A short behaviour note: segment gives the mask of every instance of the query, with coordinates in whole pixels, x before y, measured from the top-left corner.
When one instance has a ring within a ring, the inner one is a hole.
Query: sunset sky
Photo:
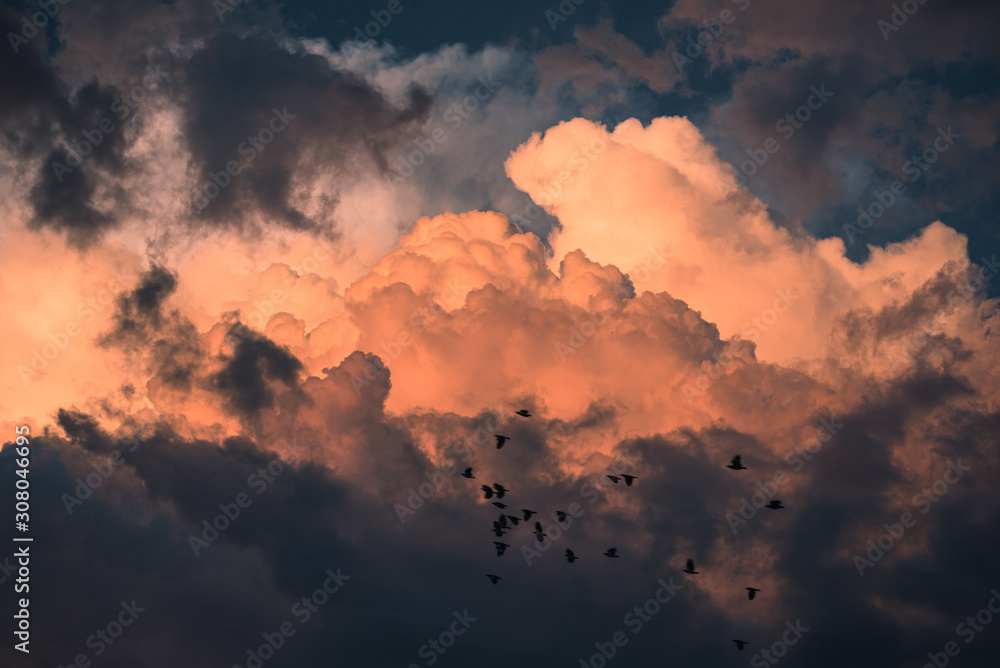
[[[995,668],[1000,658],[1000,315],[999,311],[1000,5],[987,1],[680,0],[657,3],[372,0],[344,6],[310,0],[0,0],[0,444],[0,509],[7,529],[0,551],[4,667],[251,668],[774,666],[817,668]]]

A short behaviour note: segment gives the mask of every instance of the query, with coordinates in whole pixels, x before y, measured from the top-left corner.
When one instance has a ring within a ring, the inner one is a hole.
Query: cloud
[[[955,637],[956,625],[989,598],[998,507],[996,301],[987,298],[997,263],[969,253],[966,234],[943,221],[912,218],[899,240],[871,246],[860,264],[842,239],[813,234],[809,222],[775,210],[735,180],[742,166],[712,133],[712,121],[752,147],[827,74],[834,95],[763,169],[812,204],[865,190],[860,175],[838,181],[819,164],[837,157],[889,173],[917,138],[880,149],[861,138],[899,119],[899,99],[963,118],[978,161],[992,149],[991,100],[921,92],[894,57],[875,70],[877,39],[864,38],[853,55],[831,53],[834,37],[873,11],[852,3],[832,14],[821,39],[791,5],[766,28],[754,2],[698,66],[733,78],[732,107],[605,124],[577,116],[581,106],[605,112],[638,90],[698,97],[699,77],[682,80],[668,65],[674,40],[726,5],[678,3],[660,24],[661,45],[628,39],[609,21],[576,28],[573,41],[534,54],[515,46],[447,47],[419,55],[387,46],[350,49],[289,36],[278,14],[271,30],[245,30],[246,6],[222,19],[207,4],[124,6],[103,21],[74,0],[48,38],[66,37],[46,58],[31,50],[0,80],[4,134],[2,184],[13,212],[1,249],[3,322],[2,428],[31,427],[33,618],[54,620],[57,640],[37,646],[34,660],[58,666],[91,649],[86,640],[133,599],[144,612],[101,657],[111,665],[240,665],[286,620],[297,630],[275,651],[274,664],[411,665],[465,611],[477,621],[440,655],[458,665],[577,665],[623,631],[620,661],[716,665],[733,658],[730,637],[748,637],[754,653],[770,647],[792,622],[810,628],[787,660],[816,667],[916,665]],[[138,117],[62,182],[39,175],[149,67],[162,61],[171,74]],[[494,482],[508,487],[506,514],[535,509],[551,540],[539,546],[524,522],[503,537],[512,549],[498,560],[488,527],[501,514],[478,489]],[[861,576],[854,561],[906,511],[919,519]],[[350,578],[303,622],[295,608],[338,567]],[[925,60],[902,30],[891,38],[914,63],[961,56],[958,37],[933,44]],[[666,580],[684,585],[637,631],[629,621]],[[976,36],[993,15],[966,5],[940,22]],[[229,173],[244,141],[268,127],[272,137],[240,173]],[[989,665],[998,642],[986,632],[962,650],[969,665]],[[926,4],[905,26],[923,39],[943,10]],[[212,182],[217,191],[197,215],[190,210],[190,190]],[[969,467],[944,493],[934,485],[959,460]],[[0,469],[13,480],[16,448],[4,441]],[[435,144],[412,173],[395,182],[428,139]],[[690,578],[678,572],[690,556],[703,572]],[[783,510],[760,508],[760,495],[782,499]],[[631,487],[607,478],[623,471],[638,476]],[[739,452],[748,471],[724,467]],[[743,587],[762,589],[752,604]],[[615,545],[622,560],[600,556]]]

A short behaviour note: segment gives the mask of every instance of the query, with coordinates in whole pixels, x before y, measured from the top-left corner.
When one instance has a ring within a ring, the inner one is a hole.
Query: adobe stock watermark
[[[437,470],[425,472],[426,481],[418,485],[416,489],[409,487],[405,505],[397,502],[392,507],[402,526],[408,517],[415,514],[426,502],[434,496],[444,483],[445,479],[454,475],[458,469],[455,461],[448,459]],[[445,456],[453,454],[461,459],[463,464],[467,464],[472,455],[481,447],[490,442],[497,430],[502,419],[498,413],[489,412],[485,423],[476,429],[474,433],[452,444],[445,449]]]
[[[825,84],[821,84],[818,88],[814,85],[809,88],[810,93],[805,99],[803,104],[794,110],[777,119],[774,125],[775,131],[780,133],[786,142],[791,140],[797,130],[801,129],[812,117],[814,112],[819,111],[834,94],[826,89]],[[725,195],[745,185],[750,177],[766,164],[770,155],[776,154],[782,146],[781,142],[772,137],[767,137],[759,148],[745,149],[749,158],[736,167],[737,174],[733,183],[722,182],[718,184],[721,193]]]
[[[215,10],[217,15],[220,20],[224,20],[227,13],[234,11],[239,7],[249,4],[249,0],[213,0],[212,6]]]
[[[554,9],[545,9],[544,15],[552,31],[555,31],[559,24],[568,20],[575,12],[578,7],[584,4],[587,0],[562,0]]]
[[[622,623],[632,631],[632,638],[639,633],[677,594],[683,588],[683,584],[674,584],[671,576],[666,582],[661,578],[657,583],[659,587],[651,597],[625,614]],[[597,651],[589,657],[579,659],[579,668],[604,668],[616,655],[619,650],[627,645],[630,639],[624,631],[619,630],[613,634],[608,642],[597,642],[593,645]]]
[[[602,136],[576,146],[566,161],[565,165],[535,198],[525,195],[525,206],[521,215],[514,213],[509,217],[523,229],[527,228],[527,223],[523,218],[533,221],[539,218],[542,214],[541,206],[549,206],[555,203],[564,192],[564,188],[570,185],[596,161],[607,150],[611,142]],[[618,118],[610,123],[616,126],[626,119]]]
[[[917,324],[917,331],[904,337],[901,351],[892,350],[889,355],[893,372],[910,360],[914,359],[917,353],[929,338],[941,330],[941,322],[946,316],[945,310],[939,309],[933,316],[921,319]],[[994,254],[989,260],[983,255],[977,274],[958,287],[951,289],[945,299],[946,303],[952,307],[972,300],[975,295],[983,290],[1000,270],[1000,264]]]
[[[885,41],[888,41],[890,34],[898,30],[907,23],[910,17],[917,13],[921,5],[925,4],[927,0],[905,0],[899,5],[895,4],[891,5],[893,11],[891,13],[888,21],[884,19],[880,19],[875,23],[882,35]]]
[[[795,645],[810,629],[802,624],[798,618],[795,623],[786,622],[786,629],[780,639],[776,640],[770,647],[755,654],[749,663],[755,668],[766,668],[770,665],[777,664],[787,653],[789,648]]]
[[[774,472],[770,481],[756,483],[757,490],[749,499],[741,497],[738,514],[731,512],[726,515],[726,519],[734,535],[755,516],[772,499],[776,496],[779,489],[788,484],[791,480],[782,468]],[[806,462],[810,461],[820,450],[824,444],[830,442],[844,425],[833,418],[828,419],[824,417],[819,420],[821,425],[817,430],[816,435],[800,447],[786,454],[784,459],[786,463],[793,466],[793,472],[798,473],[804,468]]]
[[[63,6],[67,5],[71,0],[36,0],[36,5],[41,9],[29,15],[25,14],[21,16],[21,28],[19,33],[9,32],[7,37],[15,54],[19,53],[21,46],[27,43],[38,34],[39,30],[43,29],[49,24],[50,19],[54,20],[60,12]]]
[[[886,191],[875,191],[872,202],[866,207],[859,206],[857,210],[859,215],[854,224],[845,224],[842,229],[848,243],[854,243],[854,238],[862,235],[897,202],[906,189],[904,182],[900,179],[895,179]],[[952,126],[948,126],[947,130],[937,127],[938,135],[933,142],[918,154],[913,155],[901,168],[903,175],[908,176],[911,183],[920,179],[941,156],[948,151],[962,135],[952,130]]]
[[[225,169],[218,172],[209,172],[210,181],[202,186],[193,189],[192,206],[196,212],[200,212],[226,188],[231,184],[234,178],[251,165],[258,155],[281,133],[287,128],[289,121],[297,117],[297,114],[290,114],[285,106],[280,111],[276,108],[271,109],[273,113],[266,125],[238,145],[237,153],[244,157],[242,161],[231,160],[226,163]]]
[[[374,352],[376,353],[375,361],[366,360],[364,370],[361,377],[350,372],[351,383],[357,395],[361,396],[362,388],[369,386],[388,368],[387,363],[399,358],[405,350],[416,342],[420,335],[428,329],[431,324],[447,314],[446,308],[432,299],[430,305],[422,308],[410,315],[407,321],[408,326],[401,329],[393,340],[382,342]],[[462,284],[458,278],[447,280],[446,286],[439,294],[441,301],[449,305],[456,302],[466,294],[470,286]]]
[[[134,598],[130,603],[125,601],[120,602],[121,610],[115,618],[103,627],[98,629],[85,640],[86,647],[92,650],[95,658],[103,655],[116,641],[123,633],[125,629],[134,623],[145,609],[138,606]],[[91,660],[86,652],[80,652],[70,662],[66,664],[65,668],[87,668],[91,665]],[[59,664],[58,668],[65,667]]]
[[[63,492],[61,499],[68,514],[72,515],[76,506],[80,506],[118,470],[126,463],[125,457],[120,449],[114,449],[108,456],[108,461],[102,460],[91,462],[91,467],[95,470],[83,477],[77,477],[74,481],[76,485],[72,495]],[[151,437],[155,432],[155,426],[160,418],[159,414],[156,417],[145,422],[137,429],[133,427],[126,427],[125,434],[118,440],[121,447],[129,446],[127,453],[135,452],[141,443]],[[164,410],[171,410],[170,406],[163,406]]]
[[[402,13],[405,8],[401,0],[389,0],[384,9],[369,11],[374,20],[364,24],[364,31],[361,26],[355,25],[352,37],[342,47],[346,56],[361,48],[374,44],[374,39],[392,22],[394,17]]]
[[[560,522],[558,514],[554,512],[550,515],[553,519],[553,523],[543,527],[544,537],[542,541],[535,540],[532,546],[522,544],[520,551],[528,566],[533,566],[533,562],[552,547],[554,543],[560,539],[572,524],[574,519],[581,518],[585,514],[585,510],[578,502],[572,502],[567,508],[565,519]],[[622,454],[618,454],[608,467],[601,473],[595,475],[587,481],[581,484],[579,492],[581,497],[588,499],[588,506],[592,506],[600,497],[601,493],[606,492],[615,485],[606,476],[611,475],[617,476],[634,469],[633,462]]]
[[[558,341],[554,344],[556,354],[561,362],[566,362],[569,356],[579,351],[596,333],[607,321],[609,314],[621,310],[627,302],[619,304],[610,301],[607,306],[594,312],[588,312],[584,319],[570,327],[568,336],[565,342]],[[666,261],[662,254],[670,252],[648,246],[649,253],[638,268],[629,272],[628,278],[633,281],[633,287],[637,287],[649,280],[654,270],[665,265]],[[623,301],[627,296],[624,284],[616,283],[612,288]]]
[[[968,646],[993,620],[994,614],[1000,614],[1000,591],[994,588],[989,592],[992,596],[981,609],[961,622],[956,626],[955,633],[962,638]],[[950,641],[945,644],[942,652],[928,652],[929,662],[925,663],[922,668],[944,668],[949,664],[951,659],[961,654],[961,647],[956,641]]]
[[[684,75],[684,68],[705,53],[705,49],[715,41],[724,31],[726,26],[735,22],[737,16],[731,9],[722,9],[717,18],[711,18],[702,22],[704,29],[698,31],[695,41],[688,37],[685,55],[676,50],[673,55],[673,59],[679,73]],[[738,6],[741,12],[746,10],[751,5],[751,0],[731,0],[732,3]]]
[[[573,502],[567,508],[565,517],[560,521],[559,516],[556,512],[550,513],[553,523],[544,526],[542,531],[543,537],[542,541],[534,540],[534,547],[522,544],[520,551],[528,566],[533,565],[533,561],[551,548],[572,525],[574,520],[582,516],[585,512],[579,503]]]
[[[83,139],[73,142],[66,150],[65,163],[53,159],[50,165],[58,182],[62,183],[64,176],[72,172],[81,165],[86,157],[90,156],[106,137],[119,127],[105,114],[93,128],[82,130]],[[116,98],[110,105],[110,110],[118,115],[119,120],[124,121],[136,110],[149,91],[155,90],[167,75],[162,72],[159,66],[150,66],[145,69],[149,73],[142,79],[141,84],[134,86],[131,90]]]
[[[907,530],[915,527],[918,517],[911,512],[905,511],[896,523],[882,525],[886,532],[867,542],[868,550],[863,554],[855,554],[852,560],[862,578],[865,574],[865,570],[871,568],[903,538]],[[959,458],[956,462],[948,461],[948,468],[941,478],[912,498],[911,503],[915,508],[920,508],[920,515],[924,515],[972,468],[963,464],[963,460]]]
[[[233,347],[243,341],[255,338],[256,334],[248,326],[246,322],[263,332],[271,317],[279,312],[279,308],[288,295],[288,287],[299,277],[313,273],[319,269],[321,263],[329,258],[332,247],[320,237],[316,237],[312,240],[315,245],[312,253],[299,262],[289,265],[291,272],[281,277],[284,287],[272,290],[267,297],[254,301],[249,312],[240,312],[240,320],[233,324],[226,336],[226,342]]]
[[[209,519],[201,521],[202,530],[199,537],[189,533],[188,541],[195,556],[199,557],[202,551],[210,546],[240,517],[243,511],[252,505],[253,499],[247,492],[239,492],[230,503],[219,503],[220,513]],[[276,458],[247,477],[246,485],[258,496],[268,489],[285,470],[292,461]],[[303,447],[294,442],[290,443],[286,440],[283,446],[293,455],[301,452]]]
[[[290,608],[290,615],[296,619],[300,626],[306,624],[343,586],[350,576],[342,574],[339,566],[335,572],[331,567],[325,571],[326,578],[320,586],[308,595],[303,597]],[[288,620],[280,624],[275,631],[262,633],[263,642],[255,647],[248,647],[246,651],[245,668],[260,668],[299,630],[293,626],[292,621]],[[234,664],[232,668],[244,668],[239,664]]]
[[[743,323],[739,330],[741,338],[733,342],[722,352],[713,353],[711,366],[707,369],[700,368],[693,384],[686,382],[681,390],[690,404],[707,391],[714,381],[726,374],[735,365],[747,342],[758,343],[762,334],[777,322],[779,315],[786,313],[800,297],[795,288],[790,287],[783,290],[775,290],[776,297],[771,306]]]
[[[454,619],[446,629],[436,639],[432,638],[418,649],[418,656],[426,660],[426,666],[432,666],[453,646],[458,638],[465,634],[472,624],[476,622],[477,618],[471,616],[466,608],[462,613],[454,611],[452,615]],[[422,668],[416,663],[411,663],[407,668]]]
[[[411,142],[415,148],[405,155],[395,157],[389,165],[395,169],[395,175],[387,174],[385,178],[391,186],[396,186],[412,176],[428,157],[436,153],[438,147],[449,139],[449,132],[443,126],[438,126],[422,137]],[[457,132],[471,115],[488,101],[504,83],[496,80],[492,74],[478,77],[479,84],[473,93],[449,106],[442,116],[451,132]]]
[[[19,364],[16,369],[22,383],[26,387],[30,381],[38,378],[58,356],[70,346],[71,341],[82,333],[81,324],[88,324],[94,321],[99,313],[114,304],[118,294],[127,288],[134,276],[115,270],[113,278],[101,292],[80,301],[74,310],[79,319],[73,319],[56,328],[54,332],[50,329],[45,333],[49,341],[39,349],[33,349],[29,365]]]

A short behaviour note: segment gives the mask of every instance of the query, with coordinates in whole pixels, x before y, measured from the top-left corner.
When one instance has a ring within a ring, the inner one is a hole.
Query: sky
[[[392,0],[351,3],[239,1],[0,0],[0,453],[4,667],[53,667],[564,666],[994,667],[1000,654],[1000,501],[997,178],[1000,113],[999,5],[994,2],[719,0],[470,3]]]

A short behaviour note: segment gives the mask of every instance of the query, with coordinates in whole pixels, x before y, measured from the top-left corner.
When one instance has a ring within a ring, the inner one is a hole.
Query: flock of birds
[[[501,538],[521,522],[529,523],[531,516],[538,514],[534,510],[522,508],[520,517],[502,512],[497,520],[493,521],[493,532],[496,537]],[[491,504],[503,511],[509,506],[499,500],[504,498],[509,490],[499,483],[480,485],[485,499],[498,499]],[[624,481],[626,487],[631,487],[638,477],[630,474],[606,475],[615,484]],[[735,455],[726,467],[736,471],[748,470],[742,463],[740,455]],[[534,535],[537,542],[541,543],[546,537],[541,522],[537,520],[534,524]],[[493,541],[497,557],[502,557],[511,545],[501,541]],[[689,575],[698,575],[693,559],[688,558],[682,571]],[[580,559],[572,549],[566,548],[564,555],[568,563],[572,564]],[[505,443],[511,439],[506,435],[495,434],[497,450],[502,449]],[[780,500],[774,499],[763,507],[775,510],[785,508]],[[621,558],[616,547],[610,547],[602,554],[609,558]],[[745,587],[750,601],[754,600],[760,589],[753,587]],[[742,651],[749,642],[741,639],[732,639],[738,650]],[[563,523],[569,516],[565,511],[555,511],[558,522]],[[499,575],[487,573],[486,577],[496,586],[502,578]],[[475,479],[472,467],[467,467],[461,475],[468,479]],[[519,417],[530,418],[531,414],[528,410],[522,409],[515,412]]]

